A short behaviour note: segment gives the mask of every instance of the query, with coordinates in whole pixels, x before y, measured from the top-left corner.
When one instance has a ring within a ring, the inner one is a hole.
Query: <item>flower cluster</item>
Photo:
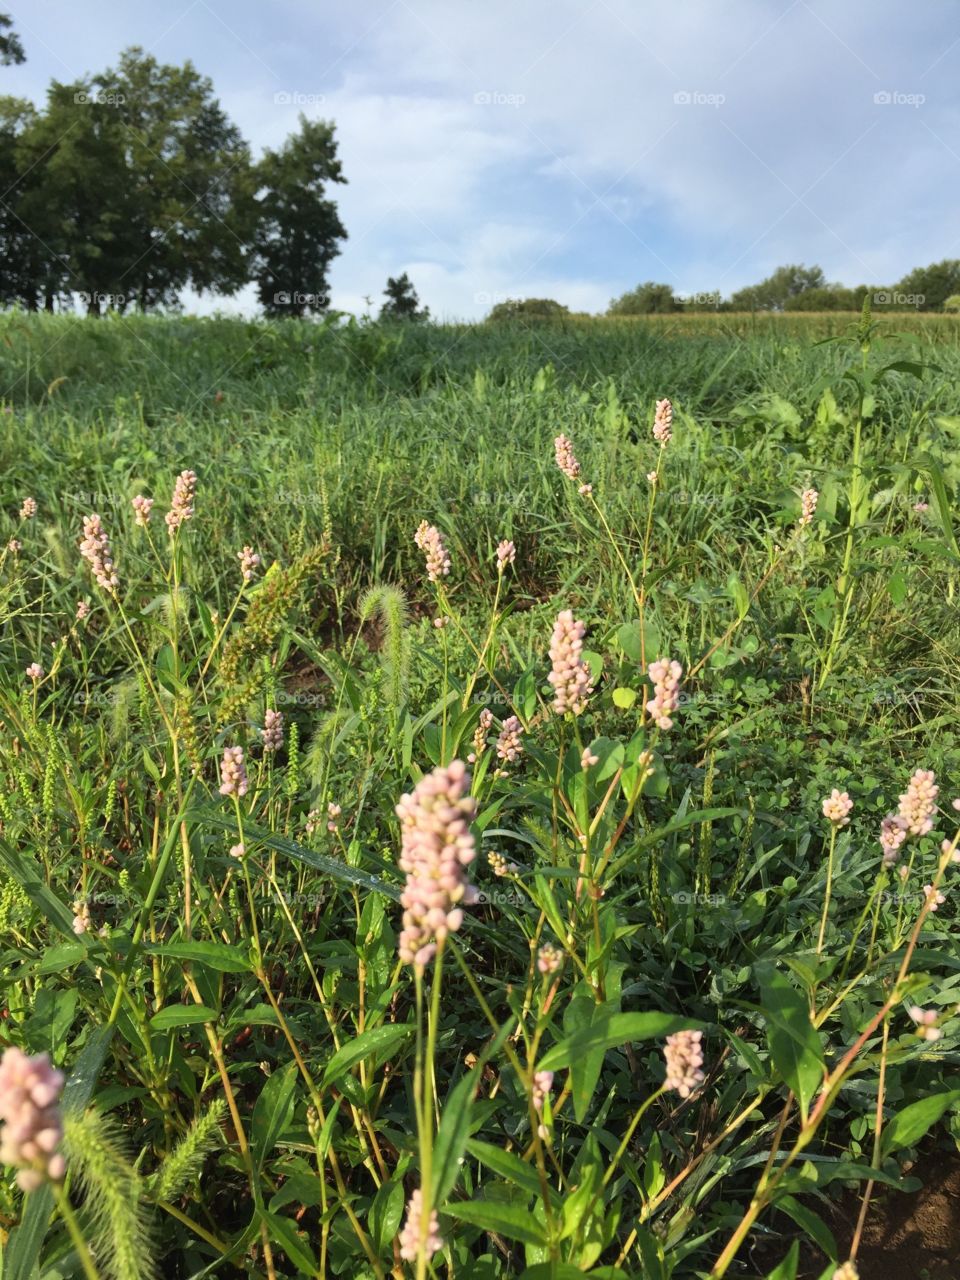
[[[22,502],[19,514],[21,519],[30,519],[36,516],[38,508],[36,501],[33,497],[25,497]]]
[[[248,782],[244,758],[243,748],[239,746],[229,746],[224,748],[221,769],[221,777],[220,794],[225,796],[229,795],[244,796],[248,788]]]
[[[488,854],[488,862],[495,876],[502,877],[516,873],[519,869],[517,865],[497,852],[493,851]]]
[[[131,500],[131,504],[134,510],[136,525],[145,528],[148,526],[153,505],[155,500],[141,495],[137,495]]]
[[[917,836],[927,834],[933,827],[932,815],[936,812],[936,800],[939,790],[935,782],[934,771],[917,769],[911,778],[906,792],[899,797],[899,814],[906,824],[906,828],[909,833]]]
[[[511,763],[516,761],[523,751],[522,740],[522,726],[517,716],[511,716],[503,721],[496,745],[496,753],[498,758]]]
[[[465,764],[457,759],[446,767],[440,766],[422,778],[412,792],[402,796],[395,809],[401,823],[402,846],[399,863],[407,878],[402,894],[403,928],[398,942],[401,962],[425,967],[435,955],[439,943],[462,924],[462,905],[476,901],[476,891],[463,872],[476,856],[475,842],[469,825],[476,813],[476,803],[469,793],[471,780]]]
[[[91,607],[88,601],[84,600],[80,600],[77,604],[76,609],[76,621],[83,621],[91,614]]]
[[[36,662],[32,662],[26,669],[26,674],[29,679],[35,683],[42,679],[45,673],[41,665]]]
[[[910,1005],[907,1010],[909,1017],[917,1026],[917,1033],[921,1038],[931,1042],[939,1040],[944,1032],[937,1026],[938,1020],[938,1014],[936,1010],[925,1010],[915,1005]]]
[[[566,609],[558,615],[554,627],[549,651],[552,667],[548,680],[554,690],[553,708],[561,716],[569,710],[575,715],[581,714],[592,691],[592,684],[589,670],[582,658],[583,640],[586,629],[582,622],[574,619],[572,611]]]
[[[904,842],[907,836],[907,826],[905,820],[898,815],[889,814],[882,819],[879,839],[883,852],[883,865],[888,868],[892,867],[898,860],[900,847]]]
[[[493,722],[493,713],[485,707],[481,710],[478,723],[473,736],[473,750],[468,758],[472,764],[486,749],[487,743],[487,737]]]
[[[99,515],[95,513],[83,518],[83,538],[79,546],[80,553],[89,564],[95,579],[100,587],[109,592],[114,592],[119,585],[119,581],[115,572],[109,540]]]
[[[662,447],[669,443],[672,437],[672,428],[673,408],[669,399],[662,399],[656,403],[653,431],[654,438]]]
[[[646,709],[652,716],[658,728],[665,731],[673,727],[672,713],[679,707],[679,688],[682,675],[682,667],[680,662],[662,659],[650,664],[648,668],[648,675],[654,686],[654,697],[646,702]]]
[[[562,433],[554,439],[556,465],[567,478],[574,481],[579,478],[581,470],[580,465],[574,453],[572,442]]]
[[[407,1261],[416,1261],[420,1250],[422,1229],[422,1191],[416,1188],[412,1193],[407,1208],[407,1217],[399,1238],[401,1258]],[[436,1211],[432,1210],[430,1214],[425,1247],[425,1252],[428,1259],[444,1247],[444,1242],[439,1233],[439,1223]]]
[[[551,944],[545,944],[538,950],[537,963],[537,969],[543,975],[550,975],[558,971],[562,962],[562,952]]]
[[[6,1048],[0,1061],[0,1161],[18,1167],[17,1182],[24,1191],[34,1191],[47,1180],[61,1181],[66,1170],[64,1157],[57,1152],[63,1136],[59,1102],[64,1083],[63,1073],[53,1068],[46,1052],[31,1058],[16,1046]]]
[[[327,807],[327,829],[329,833],[336,833],[339,829],[337,821],[342,812],[341,806],[337,803],[330,801]]]
[[[581,768],[585,771],[599,762],[599,757],[592,753],[590,747],[584,747],[581,757]]]
[[[666,1038],[664,1053],[666,1065],[666,1076],[663,1088],[676,1090],[683,1098],[688,1097],[705,1078],[703,1071],[702,1032],[685,1030],[672,1034]]]
[[[277,710],[267,708],[265,712],[262,734],[263,752],[273,752],[279,750],[283,744],[283,713]]]
[[[15,555],[19,553],[22,549],[23,544],[18,538],[12,538],[8,541],[7,548],[10,553]]]
[[[238,555],[240,562],[243,581],[248,583],[253,579],[255,570],[261,562],[261,558],[258,554],[254,553],[250,546],[245,545]]]
[[[170,511],[166,514],[165,519],[171,536],[175,534],[183,523],[192,518],[195,513],[194,505],[197,480],[197,474],[191,470],[183,470],[177,477],[172,498]]]
[[[434,582],[449,574],[451,562],[440,533],[436,527],[423,520],[418,527],[414,536],[414,540],[417,546],[425,555],[427,573],[429,581]]]
[[[804,489],[801,495],[801,514],[798,523],[799,527],[804,527],[808,525],[812,522],[817,506],[819,495],[817,490],[812,488]]]
[[[822,801],[822,814],[838,829],[849,825],[850,820],[849,815],[853,808],[853,802],[846,791],[841,792],[835,787],[829,796]]]
[[[76,936],[81,936],[91,930],[92,922],[89,907],[87,903],[82,901],[73,903],[74,915],[72,922],[72,930]]]
[[[923,886],[923,890],[930,912],[936,912],[940,906],[946,901],[945,895],[941,892],[935,889],[933,885],[929,883]]]
[[[516,551],[515,544],[509,540],[501,540],[498,544],[496,552],[497,563],[499,572],[503,572],[506,567],[515,563],[516,555]]]

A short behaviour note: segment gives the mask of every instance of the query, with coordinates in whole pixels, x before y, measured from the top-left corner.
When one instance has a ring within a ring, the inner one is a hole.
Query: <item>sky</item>
[[[574,310],[603,311],[612,298],[648,279],[670,284],[679,295],[731,291],[760,279],[785,262],[818,263],[831,281],[892,284],[913,267],[960,254],[960,2],[897,0],[451,0],[132,0],[5,0],[29,59],[22,67],[0,68],[2,91],[42,102],[50,79],[65,81],[112,66],[121,50],[136,43],[166,63],[190,61],[211,79],[221,102],[257,154],[297,128],[298,114],[334,121],[347,185],[332,188],[349,235],[331,271],[332,306],[358,314],[379,308],[386,278],[406,271],[436,319],[475,319],[506,297],[552,297]],[[189,310],[253,311],[250,291],[231,299],[186,299]]]

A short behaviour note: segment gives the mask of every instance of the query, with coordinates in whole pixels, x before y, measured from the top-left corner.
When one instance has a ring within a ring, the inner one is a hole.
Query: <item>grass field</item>
[[[10,1173],[0,1187],[6,1277],[241,1275],[619,1277],[834,1277],[862,1234],[837,1225],[828,1202],[842,1191],[858,1206],[932,1167],[960,1141],[956,906],[960,679],[960,321],[942,316],[688,316],[509,328],[128,318],[94,321],[6,313],[0,320],[0,468],[0,830],[3,1039],[62,1068],[65,1180],[47,1179],[23,1198]],[[471,821],[432,936],[437,954],[403,959],[400,894],[423,894],[444,840],[458,839],[453,811]],[[680,686],[650,710],[659,658],[681,664]],[[556,688],[580,678],[583,709],[558,710]],[[672,439],[654,439],[654,404],[672,401]],[[415,532],[426,547],[450,568],[430,581]],[[565,476],[554,455],[560,433],[577,454]],[[584,649],[559,625],[564,610],[585,626]],[[850,796],[852,812],[821,808],[833,789]],[[139,494],[158,504],[144,525],[130,503]],[[816,514],[804,521],[801,494],[816,490]]]

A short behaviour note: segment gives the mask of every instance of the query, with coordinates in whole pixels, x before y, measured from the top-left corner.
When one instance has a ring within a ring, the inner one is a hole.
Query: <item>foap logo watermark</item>
[[[486,106],[503,106],[516,108],[524,105],[526,101],[525,95],[518,93],[511,93],[493,90],[482,90],[474,94],[473,101],[475,105]]]
[[[706,106],[716,109],[723,105],[727,97],[721,93],[710,93],[698,90],[682,90],[674,93],[673,98],[674,105],[693,106]]]
[[[728,900],[726,896],[721,894],[705,894],[686,891],[677,891],[670,895],[673,902],[682,905],[691,904],[717,907],[725,905]]]
[[[302,507],[323,508],[323,494],[318,491],[299,491],[280,489],[274,494],[274,501],[280,504]]]
[[[919,308],[925,304],[925,295],[918,293],[905,293],[894,290],[882,290],[874,293],[872,299],[873,305],[880,306],[884,305],[900,307],[906,306]]]
[[[516,296],[511,294],[483,291],[473,294],[473,300],[476,305],[490,306],[497,305],[502,303],[516,301]]]
[[[272,96],[275,105],[306,107],[323,106],[326,102],[326,96],[322,94],[297,91],[279,91]]]
[[[132,300],[132,296],[121,293],[103,293],[96,291],[90,293],[81,291],[76,294],[81,303],[87,306],[105,306],[109,308],[124,308]]]
[[[683,293],[676,294],[677,300],[688,306],[719,307],[722,301],[722,296],[719,291],[709,291],[711,292]]]
[[[90,511],[100,511],[108,507],[119,507],[124,505],[125,499],[118,492],[88,491],[65,492],[62,496],[63,503]]]
[[[126,96],[121,92],[115,91],[91,90],[89,91],[80,91],[74,94],[74,103],[78,105],[121,106],[125,104],[127,100]]]
[[[897,90],[884,90],[876,92],[873,96],[874,104],[880,106],[908,106],[916,109],[926,102],[926,95],[919,93],[908,93]]]
[[[323,693],[301,690],[277,690],[275,697],[276,707],[287,706],[317,707],[324,708],[327,704],[327,698]]]
[[[295,290],[293,291],[278,291],[273,296],[273,305],[282,306],[324,308],[329,306],[330,299],[327,293],[314,293]]]

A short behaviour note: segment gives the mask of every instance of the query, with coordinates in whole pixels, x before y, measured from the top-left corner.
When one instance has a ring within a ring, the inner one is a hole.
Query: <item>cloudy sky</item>
[[[111,66],[122,48],[137,43],[167,63],[189,60],[212,79],[221,102],[256,150],[280,143],[303,113],[335,121],[348,186],[335,190],[349,237],[332,272],[333,306],[361,314],[368,296],[378,300],[387,276],[406,270],[437,318],[473,318],[504,297],[550,296],[577,310],[602,311],[612,297],[646,279],[668,282],[680,294],[738,289],[785,262],[820,263],[830,279],[849,283],[892,283],[915,265],[960,255],[960,5],[954,0],[909,5],[896,0],[454,0],[166,0],[6,0],[29,58],[25,66],[0,69],[4,91],[42,101],[49,79],[67,80]]]

